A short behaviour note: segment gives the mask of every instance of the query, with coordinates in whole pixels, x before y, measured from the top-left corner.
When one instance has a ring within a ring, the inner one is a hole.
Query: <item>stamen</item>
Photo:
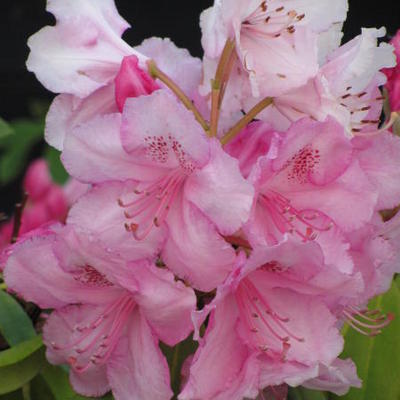
[[[384,314],[378,310],[360,310],[354,306],[350,306],[344,309],[343,314],[349,326],[350,326],[355,330],[360,333],[367,336],[375,336],[381,333],[381,329],[382,329],[389,325],[392,320],[394,319],[394,315],[390,313]]]
[[[236,297],[243,320],[248,327],[249,331],[253,334],[256,342],[255,344],[259,350],[264,352],[269,351],[273,357],[274,352],[269,345],[265,343],[266,333],[270,334],[282,344],[282,348],[278,356],[280,359],[284,359],[290,347],[290,341],[293,340],[300,342],[304,342],[304,338],[296,336],[284,325],[290,321],[288,317],[283,317],[273,311],[271,307],[252,282],[246,278],[241,283],[238,289]]]
[[[290,204],[290,200],[286,199],[285,197],[274,191],[269,191],[265,194],[260,194],[258,198],[258,202],[268,213],[268,215],[277,229],[281,234],[288,233],[297,235],[306,242],[313,241],[317,238],[317,232],[321,233],[329,231],[335,226],[333,221],[325,214],[317,210],[298,210]]]
[[[121,208],[126,208],[124,214],[127,219],[140,219],[142,222],[137,221],[125,223],[125,229],[133,235],[136,240],[143,240],[148,236],[154,227],[160,227],[167,217],[170,207],[187,176],[185,172],[180,169],[176,169],[169,174],[158,181],[150,185],[143,190],[136,189],[133,193],[137,198],[125,203],[122,199],[118,199],[118,203]],[[145,224],[144,228],[140,229],[143,223]]]
[[[102,314],[89,324],[74,327],[73,331],[80,333],[77,338],[63,347],[54,342],[50,343],[54,351],[71,351],[77,354],[68,356],[68,361],[71,366],[76,372],[81,373],[86,371],[94,364],[102,364],[106,361],[118,342],[121,333],[133,309],[136,305],[130,295],[126,295],[121,297],[116,301],[109,305]],[[79,360],[79,356],[83,357],[87,361],[82,365],[77,365]],[[108,317],[114,316],[113,320]]]

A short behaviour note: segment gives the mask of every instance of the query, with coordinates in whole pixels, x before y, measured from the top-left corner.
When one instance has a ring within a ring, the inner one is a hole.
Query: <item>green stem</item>
[[[196,119],[207,133],[208,133],[210,129],[208,124],[195,106],[178,85],[174,82],[163,72],[159,69],[154,61],[150,60],[147,64],[148,66],[148,70],[151,76],[158,79],[164,83],[178,98],[184,105],[188,110],[192,111]]]
[[[243,118],[224,135],[221,140],[222,145],[225,145],[231,141],[243,129],[262,111],[273,103],[273,98],[267,97],[261,101],[250,110]]]
[[[28,381],[22,388],[23,399],[26,400],[31,400],[30,388],[30,384]]]
[[[225,90],[233,64],[233,59],[235,46],[235,42],[229,38],[226,42],[218,64],[214,80],[213,79],[211,83],[212,89],[212,96],[210,131],[210,137],[216,137],[218,129],[218,124],[220,109],[225,91]]]

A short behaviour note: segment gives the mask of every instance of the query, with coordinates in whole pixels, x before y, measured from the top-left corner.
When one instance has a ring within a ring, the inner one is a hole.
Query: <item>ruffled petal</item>
[[[211,222],[194,206],[189,202],[182,198],[181,192],[176,198],[173,205],[169,211],[167,219],[169,234],[162,253],[162,257],[168,267],[176,274],[200,290],[208,291],[212,290],[225,279],[233,267],[235,260],[235,252],[232,246],[223,240]]]
[[[329,0],[291,0],[282,2],[285,6],[286,9],[293,9],[300,15],[305,13],[305,16],[298,25],[305,25],[311,28],[315,32],[323,32],[330,28],[333,25],[342,22],[346,19],[348,8],[348,0],[337,0],[333,2]]]
[[[151,166],[155,168],[174,168],[181,167],[189,170],[196,166],[203,166],[209,159],[209,146],[205,133],[190,111],[185,108],[173,95],[163,90],[159,90],[148,96],[128,99],[124,109],[121,136],[124,149],[134,157],[138,165]],[[152,118],[148,118],[148,110],[156,110]]]
[[[115,90],[114,85],[110,84],[95,91],[85,99],[81,99],[69,94],[62,94],[56,97],[52,103],[46,117],[45,138],[49,144],[59,150],[63,150],[63,144],[67,133],[77,126],[86,123],[97,115],[102,114],[109,114],[118,112],[115,102],[115,98],[114,94]]]
[[[107,370],[107,374],[114,396],[116,400],[146,399],[163,400],[169,400],[173,394],[170,388],[169,381],[169,372],[167,363],[158,346],[158,341],[153,335],[145,319],[140,312],[135,312],[127,328],[127,336],[121,339],[108,362]]]
[[[318,300],[315,296],[304,295],[287,289],[279,288],[271,288],[267,279],[263,279],[258,272],[248,276],[245,280],[250,280],[257,290],[254,295],[258,296],[259,303],[266,304],[277,315],[286,320],[284,324],[285,330],[273,322],[273,318],[265,316],[274,332],[289,338],[287,351],[285,359],[311,366],[321,362],[328,364],[338,357],[343,348],[343,339],[336,325],[338,320],[329,310],[322,300]],[[282,351],[282,341],[277,338],[268,327],[260,316],[260,322],[256,325],[261,333],[257,340],[246,324],[242,328],[242,336],[246,335],[248,341],[254,345],[265,346],[279,355]],[[250,314],[247,318],[251,318]]]
[[[46,355],[49,361],[53,364],[70,364],[75,367],[78,365],[83,366],[88,363],[88,368],[83,371],[76,371],[71,366],[70,373],[70,377],[71,383],[75,391],[84,396],[102,396],[110,390],[110,386],[107,378],[105,365],[96,365],[89,360],[96,350],[95,346],[90,350],[81,354],[75,351],[76,348],[85,348],[88,344],[87,339],[84,338],[86,332],[76,329],[77,326],[93,323],[105,308],[84,305],[86,306],[70,306],[54,312],[49,317],[43,329],[43,340],[47,347]],[[88,335],[88,339],[92,336]]]
[[[335,95],[340,96],[344,94],[348,86],[351,86],[351,93],[357,94],[363,91],[378,74],[379,78],[378,86],[384,84],[386,79],[383,73],[379,73],[380,69],[394,66],[396,62],[392,47],[386,43],[382,43],[377,47],[377,39],[385,35],[385,29],[363,28],[361,34],[346,44],[340,47],[328,57],[328,62],[323,66],[322,71],[323,75],[328,79],[332,91]]]
[[[128,289],[134,286],[135,290],[134,298],[141,310],[142,314],[158,337],[165,343],[171,346],[186,338],[193,329],[191,318],[191,312],[196,308],[196,298],[193,290],[182,283],[174,280],[173,274],[169,271],[144,262],[140,263],[131,264],[129,270],[124,273],[121,271],[116,271],[117,278],[120,284]]]
[[[35,73],[37,77],[46,88],[57,93],[66,93],[84,97],[110,82],[117,72],[122,58],[126,55],[136,53],[120,37],[125,29],[129,26],[119,15],[112,0],[91,1],[85,0],[78,2],[71,1],[49,0],[47,10],[55,15],[57,22],[56,26],[49,26],[45,27],[31,37],[28,42],[31,52],[27,61],[27,66],[29,70]],[[137,55],[144,60],[146,58],[138,53]]]
[[[108,182],[94,188],[89,192],[78,200],[71,209],[68,218],[68,224],[72,224],[79,235],[83,235],[85,237],[94,238],[102,243],[107,250],[117,253],[126,260],[131,261],[147,258],[154,258],[158,254],[165,239],[165,229],[162,227],[152,230],[145,240],[137,241],[133,238],[131,233],[127,232],[125,228],[126,219],[123,208],[119,206],[118,199],[125,194],[134,190],[134,186],[130,183]]]
[[[400,139],[389,132],[385,132],[370,139],[361,138],[357,138],[353,140],[354,145],[357,150],[356,155],[360,163],[361,168],[364,170],[368,178],[373,184],[378,195],[378,201],[376,206],[378,210],[386,209],[390,209],[397,206],[400,202]]]
[[[316,377],[303,383],[304,387],[315,390],[329,391],[341,396],[345,395],[351,387],[361,388],[361,382],[357,375],[356,365],[354,363],[351,359],[341,360],[343,359],[337,359],[330,365],[319,365],[319,375]]]
[[[254,34],[241,32],[240,43],[240,50],[242,62],[246,70],[250,72],[250,77],[253,88],[253,94],[255,97],[278,96],[303,85],[318,73],[317,35],[313,34],[309,29],[302,27],[298,27],[290,39],[286,36],[267,38]]]
[[[183,90],[185,94],[192,98],[193,94],[196,92],[201,79],[201,69],[202,65],[200,59],[191,56],[188,50],[183,48],[179,48],[168,38],[163,38],[152,37],[154,38],[145,39],[141,45],[135,47],[136,51],[154,60],[159,68],[166,74],[176,82],[179,82],[179,87]],[[162,86],[162,82],[158,82]]]
[[[64,165],[68,172],[77,179],[86,183],[97,183],[112,180],[123,180],[132,179],[132,174],[134,177],[135,164],[133,159],[123,150],[119,135],[121,123],[121,118],[120,114],[111,114],[107,115],[100,115],[95,117],[85,124],[81,124],[68,134],[64,142],[64,149],[61,157]]]
[[[211,221],[215,223],[221,233],[227,235],[234,233],[248,220],[253,201],[254,189],[252,185],[243,178],[239,169],[239,165],[238,161],[231,157],[223,150],[219,142],[212,140],[210,148],[211,152],[210,156],[210,160],[205,167],[200,170],[195,171],[189,178],[185,187],[185,194],[186,198],[198,207]]]
[[[4,274],[6,283],[10,290],[14,291],[28,301],[31,301],[39,305],[42,309],[55,308],[59,308],[71,303],[73,304],[81,302],[90,303],[104,303],[115,297],[115,291],[111,288],[107,289],[99,287],[91,287],[81,282],[79,275],[75,276],[69,273],[64,270],[56,253],[55,248],[60,240],[56,235],[50,233],[42,236],[30,237],[21,244],[16,246],[7,262]]]
[[[286,175],[289,184],[303,183],[308,180],[315,185],[323,186],[333,181],[341,175],[350,164],[352,157],[352,146],[345,134],[343,127],[333,119],[329,118],[323,123],[318,122],[305,118],[293,124],[285,137],[279,150],[278,156],[273,162],[272,167],[277,172],[282,170],[287,173],[279,176]]]
[[[192,362],[189,379],[179,397],[180,400],[200,399],[205,400],[226,400],[233,399],[238,400],[245,397],[254,398],[258,392],[258,384],[259,362],[251,353],[249,349],[241,340],[236,331],[236,327],[238,315],[236,304],[231,294],[225,298],[211,315],[206,334],[201,342]]]

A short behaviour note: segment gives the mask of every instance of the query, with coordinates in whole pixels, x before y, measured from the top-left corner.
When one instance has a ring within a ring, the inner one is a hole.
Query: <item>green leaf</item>
[[[1,153],[0,162],[0,184],[5,184],[16,178],[22,171],[26,163],[26,161],[33,146],[40,142],[43,136],[44,125],[43,122],[24,120],[19,120],[11,123],[11,126],[14,131],[14,135],[10,135],[0,140],[0,149]]]
[[[46,382],[40,373],[30,382],[30,389],[31,400],[55,400],[55,398]]]
[[[54,366],[47,363],[43,369],[41,375],[44,379],[49,387],[53,395],[55,400],[90,400],[88,399],[96,400],[93,398],[89,398],[81,396],[75,393],[71,386],[69,382],[68,373],[64,371],[61,367]],[[113,398],[110,394],[100,398],[95,398],[98,400],[113,400]]]
[[[351,329],[348,329],[345,336],[345,349],[343,354],[343,358],[351,357],[357,365],[358,373],[363,382],[362,389],[351,389],[349,393],[343,397],[331,396],[332,399],[356,400],[400,400],[400,339],[400,285],[394,281],[391,290],[385,294],[376,298],[370,303],[370,307],[380,309],[385,312],[393,312],[396,316],[389,326],[385,328],[381,334],[373,338],[367,337],[360,334]]]
[[[4,394],[12,392],[26,384],[36,376],[45,362],[44,349],[41,338],[42,337],[38,336],[33,339],[22,343],[0,353],[0,394]]]
[[[289,388],[288,399],[289,400],[326,400],[328,399],[327,395],[322,392],[308,389],[301,387],[298,387],[294,388]]]
[[[13,391],[13,392],[2,395],[0,395],[0,400],[23,400],[22,391],[20,390],[16,390],[18,391]],[[38,398],[37,400],[39,400]]]
[[[0,368],[7,367],[11,365],[15,364],[23,360],[42,347],[43,347],[42,337],[39,335],[33,338],[7,350],[0,352]]]
[[[1,140],[13,134],[13,131],[10,125],[0,118],[0,140]]]
[[[0,332],[10,346],[14,346],[22,342],[26,341],[35,337],[36,335],[32,322],[18,302],[10,295],[4,291],[0,291]]]
[[[193,340],[191,336],[184,341],[179,343],[175,346],[171,348],[163,343],[160,343],[160,347],[162,351],[166,357],[170,368],[171,382],[171,386],[175,394],[177,395],[180,389],[181,381],[181,370],[183,363],[187,357],[195,352],[197,348],[198,343]]]
[[[45,155],[53,181],[59,184],[64,184],[68,178],[68,174],[65,169],[60,159],[60,152],[52,147],[48,146],[45,151]]]

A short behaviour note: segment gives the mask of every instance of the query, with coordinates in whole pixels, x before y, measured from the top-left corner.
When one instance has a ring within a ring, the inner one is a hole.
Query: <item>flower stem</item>
[[[147,64],[148,64],[148,71],[153,78],[156,78],[163,82],[178,98],[184,105],[188,110],[192,111],[196,119],[207,133],[208,133],[210,129],[208,124],[195,106],[178,85],[174,82],[163,72],[159,69],[154,61],[150,60]]]
[[[235,42],[229,38],[226,43],[220,58],[215,76],[211,83],[212,89],[212,96],[210,132],[210,137],[216,137],[218,129],[218,124],[220,109],[225,91],[226,86],[229,79],[229,76],[233,66],[234,56]]]
[[[245,116],[222,137],[221,141],[222,145],[226,145],[228,143],[243,129],[262,111],[273,103],[273,99],[271,97],[267,97],[254,106]]]
[[[28,197],[27,193],[24,193],[22,199],[20,203],[16,204],[15,208],[14,221],[12,235],[11,240],[11,244],[13,244],[17,241],[22,222],[22,216]]]

